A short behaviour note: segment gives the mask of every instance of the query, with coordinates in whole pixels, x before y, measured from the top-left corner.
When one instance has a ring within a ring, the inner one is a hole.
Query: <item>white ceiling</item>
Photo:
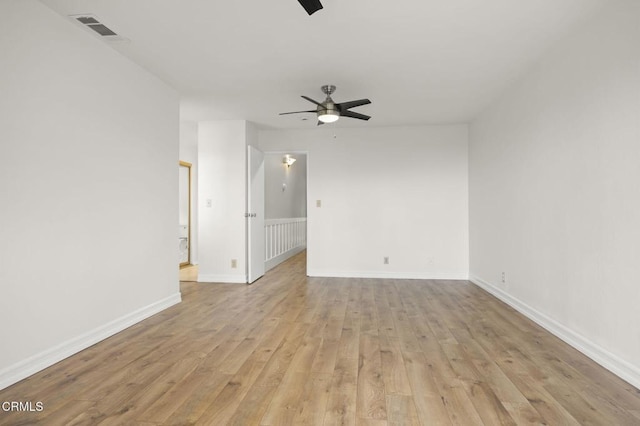
[[[256,0],[240,1],[194,0],[40,0],[63,15],[90,13],[96,15],[103,23],[130,41],[109,44],[178,90],[182,96],[181,115],[183,120],[245,119],[271,128],[302,128],[316,126],[314,114],[279,116],[279,112],[313,109],[313,105],[299,97],[303,94],[322,102],[321,84],[335,84],[338,88],[333,97],[336,102],[365,98],[370,98],[373,104],[353,109],[373,117],[369,122],[344,118],[332,126],[380,126],[467,122],[528,68],[547,49],[574,25],[597,11],[606,0],[408,0],[387,1],[363,0],[321,0],[325,8],[309,17],[296,0]]]

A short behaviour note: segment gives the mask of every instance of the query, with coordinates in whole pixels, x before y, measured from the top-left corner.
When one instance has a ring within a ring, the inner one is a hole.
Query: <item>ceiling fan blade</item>
[[[307,111],[302,111],[288,112],[280,113],[279,115],[297,114],[298,113],[315,113],[318,111],[314,110],[311,110]]]
[[[344,102],[337,104],[337,105],[341,111],[344,111],[351,108],[364,105],[370,104],[372,102],[368,99],[359,99],[361,100],[356,100],[352,101]]]
[[[340,114],[341,117],[346,117],[364,120],[369,120],[371,117],[367,115],[362,114],[346,110],[348,111],[341,111]]]
[[[299,2],[309,15],[311,15],[317,11],[323,8],[323,7],[319,0],[298,0]]]
[[[315,104],[324,108],[324,107],[321,103],[310,98],[306,96],[302,95],[301,97]]]

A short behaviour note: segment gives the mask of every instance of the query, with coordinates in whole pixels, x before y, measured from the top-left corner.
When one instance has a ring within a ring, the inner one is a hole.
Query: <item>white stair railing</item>
[[[280,219],[265,219],[265,262],[267,262],[267,269],[269,269],[306,247],[306,218],[284,218]]]

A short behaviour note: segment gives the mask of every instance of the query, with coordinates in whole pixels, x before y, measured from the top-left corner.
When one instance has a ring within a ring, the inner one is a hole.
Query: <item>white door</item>
[[[265,274],[265,264],[264,197],[264,153],[251,146],[248,146],[248,188],[247,192],[248,196],[247,204],[248,210],[246,215],[248,223],[248,261],[247,282],[252,283]]]

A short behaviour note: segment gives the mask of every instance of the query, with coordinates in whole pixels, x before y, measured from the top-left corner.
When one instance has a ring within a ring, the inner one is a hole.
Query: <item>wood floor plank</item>
[[[398,394],[395,394],[386,396],[388,419],[388,426],[419,426],[420,423],[413,399],[411,396]]]
[[[303,336],[303,327],[297,327],[298,331],[291,334],[288,339],[283,340],[273,352],[271,356],[266,363],[265,367],[242,400],[238,408],[230,419],[229,424],[247,425],[248,424],[257,424],[261,422],[270,406],[277,390],[285,379],[285,375],[296,353]],[[261,358],[259,352],[256,357],[259,361]]]
[[[318,350],[311,366],[310,371],[314,373],[325,373],[330,374],[334,372],[339,346],[339,341],[335,340],[321,339],[320,346]]]
[[[161,399],[169,392],[180,382],[190,375],[196,368],[200,360],[199,358],[186,358],[175,363],[156,379],[147,386],[142,389],[138,388],[124,403],[121,409],[111,415],[109,415],[99,424],[120,424],[137,420],[145,421],[139,418],[157,401]]]
[[[343,425],[348,426],[356,424],[356,414],[357,384],[359,361],[358,357],[338,358],[332,377],[332,385],[330,389],[324,420],[324,425]]]
[[[362,418],[358,418],[356,424],[359,426],[388,426],[388,424],[387,420],[377,419]]]
[[[159,363],[150,365],[145,370],[144,374],[134,376],[123,381],[110,382],[95,399],[95,410],[99,415],[100,419],[104,420],[113,416],[117,416],[130,409],[129,402],[133,400],[148,387],[158,380],[167,370],[167,366],[163,364]]]
[[[386,408],[385,389],[382,374],[382,366],[379,337],[375,335],[366,334],[362,334],[360,340],[360,344],[358,372],[358,386],[356,410],[358,419],[370,419],[387,420]]]
[[[545,385],[546,390],[582,425],[597,425],[608,424],[605,415],[586,401],[579,393],[569,389],[561,380],[554,381]]]
[[[497,299],[467,281],[330,278],[306,277],[304,252],[273,269],[253,285],[181,282],[182,302],[0,392],[0,401],[42,401],[43,412],[0,412],[0,425],[199,425],[414,425],[536,424],[559,425],[640,425],[640,390],[618,378]]]
[[[199,374],[192,372],[159,398],[146,409],[138,418],[139,420],[157,423],[166,423],[170,416],[181,406],[187,401],[196,390],[204,386],[209,379],[208,375]]]
[[[323,425],[326,408],[332,384],[332,374],[324,373],[312,373],[305,386],[302,392],[302,396],[300,402],[300,409],[296,411],[292,421],[293,425]]]
[[[420,342],[410,325],[415,321],[409,317],[404,310],[392,310],[391,313],[394,325],[394,329],[397,330],[396,335],[399,340],[400,345],[403,352],[416,352],[420,351]]]
[[[544,383],[544,379],[532,380],[528,373],[530,366],[524,359],[524,354],[520,356],[504,358],[495,360],[501,368],[526,399],[545,420],[546,424],[553,425],[558,424],[575,425],[579,424],[563,406],[543,387]]]
[[[365,334],[378,335],[379,331],[379,323],[375,306],[375,300],[371,280],[367,279],[362,280],[361,289],[361,296],[359,309],[360,321],[360,333]]]
[[[231,419],[240,405],[242,400],[251,389],[253,384],[262,371],[266,364],[264,361],[248,358],[237,373],[233,375],[213,401],[211,401],[209,405],[197,420],[198,423],[207,424],[228,424],[229,419]]]
[[[58,424],[96,424],[99,418],[89,416],[85,413],[90,413],[95,403],[92,401],[83,401],[71,400],[46,417],[46,422],[53,425]]]
[[[176,425],[195,424],[202,416],[207,409],[233,377],[229,374],[218,374],[200,373],[196,372],[193,374],[199,374],[203,376],[202,385],[189,395],[189,397],[171,415],[164,424],[169,425]]]
[[[451,423],[440,391],[429,369],[423,353],[419,352],[405,352],[403,355],[407,372],[414,397],[414,401],[420,422],[424,424],[450,425]]]
[[[305,387],[309,375],[307,372],[293,371],[288,371],[279,387],[277,388],[265,413],[260,423],[262,425],[268,426],[289,425],[293,425],[293,419],[302,409],[302,402],[301,404],[302,394],[301,390]]]
[[[521,389],[531,405],[536,409],[549,425],[557,424],[574,425],[578,425],[579,423],[564,406],[545,389],[537,384],[530,381],[525,377],[519,377],[515,382],[517,386]]]
[[[388,337],[383,335],[379,337],[380,345],[381,365],[386,394],[389,395],[411,395],[412,393],[402,354],[401,346],[397,338]]]
[[[482,425],[483,423],[471,400],[465,390],[464,384],[460,380],[448,378],[434,377],[434,380],[440,391],[442,402],[445,407],[450,420],[453,425],[459,425],[463,426],[472,425]]]
[[[466,379],[461,380],[465,385],[465,389],[476,410],[485,424],[498,425],[511,425],[515,426],[517,424],[508,411],[487,383],[480,381]]]
[[[321,337],[315,337],[318,333],[314,331],[311,333],[306,333],[297,343],[297,347],[293,355],[280,384],[274,391],[273,396],[261,420],[261,424],[268,425],[293,424],[293,418],[301,413],[302,409],[302,403],[300,402],[302,397],[300,390],[304,387],[310,374],[311,368],[322,343]],[[318,313],[320,317],[327,318],[322,313]]]

